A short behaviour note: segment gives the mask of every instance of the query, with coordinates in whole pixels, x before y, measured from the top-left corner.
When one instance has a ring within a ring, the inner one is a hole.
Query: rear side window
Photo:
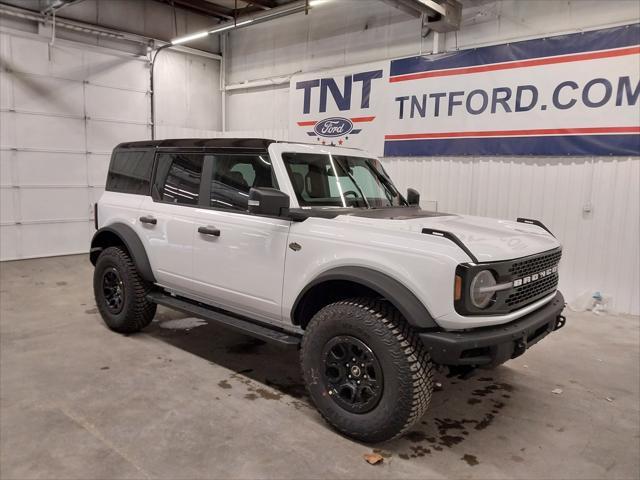
[[[158,161],[155,180],[155,185],[156,195],[160,201],[171,203],[189,205],[197,205],[199,201],[200,188],[204,158],[204,155],[200,153],[163,153],[158,155]]]
[[[153,165],[153,150],[116,150],[113,154],[110,165],[106,183],[106,190],[122,193],[126,193],[144,195],[149,195],[150,191],[150,182]]]
[[[257,188],[261,187],[278,188],[268,154],[236,154],[232,155],[212,154],[212,168],[213,172],[210,193],[210,206],[216,208],[223,208],[242,211],[246,211],[248,207],[249,190],[253,187]]]

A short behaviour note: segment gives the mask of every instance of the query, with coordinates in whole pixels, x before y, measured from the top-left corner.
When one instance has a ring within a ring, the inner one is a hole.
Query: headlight
[[[476,274],[470,285],[470,297],[473,305],[478,308],[486,308],[494,297],[495,291],[492,287],[496,286],[496,280],[493,274],[488,270],[483,270]]]

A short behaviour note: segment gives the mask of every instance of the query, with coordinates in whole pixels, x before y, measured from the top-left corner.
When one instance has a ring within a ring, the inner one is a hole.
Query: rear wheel
[[[148,325],[154,317],[157,308],[156,304],[148,301],[146,297],[151,290],[152,284],[143,280],[127,252],[119,247],[109,247],[102,252],[98,258],[95,266],[93,283],[96,305],[103,319],[109,328],[120,333],[131,333],[139,331]]]
[[[393,306],[384,301],[364,298],[342,301],[326,306],[313,317],[306,330],[302,344],[301,357],[303,373],[311,398],[322,415],[332,426],[345,435],[361,441],[374,443],[389,440],[405,433],[422,417],[428,407],[432,391],[433,364],[416,334]]]

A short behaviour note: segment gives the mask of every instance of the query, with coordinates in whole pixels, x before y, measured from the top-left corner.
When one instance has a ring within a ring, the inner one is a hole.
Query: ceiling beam
[[[248,4],[252,4],[262,9],[267,10],[272,8],[276,8],[277,4],[274,0],[245,0]]]
[[[167,0],[166,3],[172,3],[179,7],[189,10],[227,20],[234,18],[234,10],[222,6],[217,4],[211,3],[205,0]]]

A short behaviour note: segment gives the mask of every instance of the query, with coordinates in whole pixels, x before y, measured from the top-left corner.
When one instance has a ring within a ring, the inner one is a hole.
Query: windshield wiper
[[[344,166],[339,159],[334,159],[338,165],[348,177],[352,182],[358,191],[365,203],[367,208],[371,210],[371,207],[368,201],[360,187],[357,183],[355,179],[349,171]]]
[[[397,190],[389,178],[384,175],[375,167],[370,160],[366,160],[366,162],[369,167],[374,173],[379,180],[382,184],[386,195],[391,207],[393,206],[393,202],[392,197],[393,197],[400,196],[398,197],[402,198]],[[390,198],[389,193],[392,196]]]

